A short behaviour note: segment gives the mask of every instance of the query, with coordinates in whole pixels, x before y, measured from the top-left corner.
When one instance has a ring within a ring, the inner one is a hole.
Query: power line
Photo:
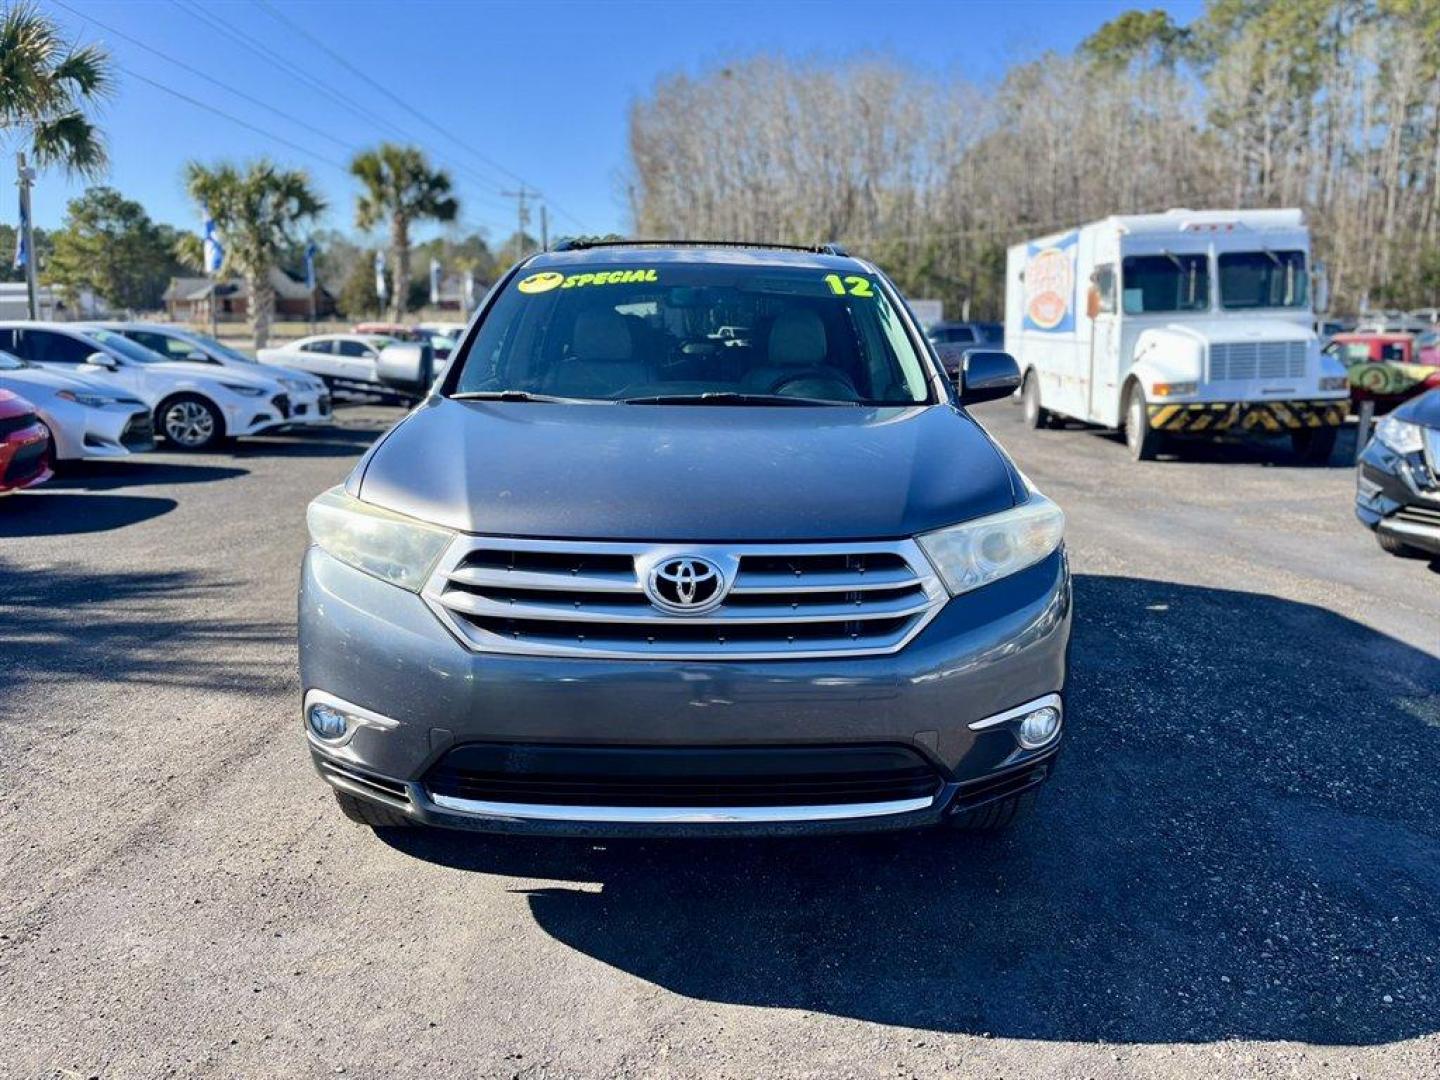
[[[121,65],[117,65],[118,69],[127,75],[190,104],[219,116],[279,144],[315,159],[348,175],[350,170],[343,164],[255,125]]]
[[[386,128],[403,141],[416,143],[423,142],[382,116],[344,97],[321,81],[286,59],[257,38],[212,12],[202,8],[192,1],[171,0],[177,7],[229,38],[238,41],[253,53],[291,77],[345,109],[364,122]],[[497,199],[471,195],[472,200],[489,206],[492,210],[509,213]],[[499,187],[494,181],[470,170],[463,170],[471,179],[488,187]],[[449,164],[437,157],[437,161],[443,166]]]
[[[260,6],[275,19],[303,37],[348,71],[372,87],[410,115],[489,166],[523,185],[529,184],[526,179],[453,135],[449,130],[435,122],[330,47],[323,41],[279,11],[269,0],[259,0]],[[550,207],[575,223],[577,227],[584,228],[583,223],[552,200],[547,200]]]
[[[56,4],[80,18],[89,21],[107,33],[117,36],[150,53],[164,61],[211,83],[227,93],[260,107],[346,150],[352,149],[348,144],[325,131],[221,81],[208,73],[171,56],[122,31],[109,26],[87,14],[79,11],[63,0],[53,0]]]

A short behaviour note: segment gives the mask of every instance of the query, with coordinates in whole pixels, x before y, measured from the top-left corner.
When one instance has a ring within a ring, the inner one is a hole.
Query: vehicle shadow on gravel
[[[86,461],[64,464],[55,477],[44,485],[42,492],[67,491],[105,491],[137,486],[203,483],[235,478],[248,475],[248,470],[243,469],[167,461],[154,461],[142,456],[116,461]]]
[[[406,830],[384,831],[385,842],[418,859],[523,882],[476,881],[474,887],[525,890],[538,925],[560,942],[622,971],[695,999],[827,1013],[914,1028],[1031,1039],[1149,1043],[1250,1039],[1373,1045],[1440,1032],[1440,780],[1440,660],[1324,609],[1261,595],[1116,577],[1079,576],[1067,754],[1035,814],[1007,835],[987,840],[945,833],[790,841],[557,842]],[[599,892],[533,881],[600,883]]]
[[[170,498],[128,495],[86,494],[71,494],[62,490],[48,493],[41,489],[8,497],[0,507],[0,538],[73,535],[100,532],[140,523],[168,513],[177,507],[177,501]]]
[[[224,688],[263,692],[285,686],[293,676],[293,653],[286,649],[257,650],[255,646],[293,643],[294,624],[233,618],[226,615],[235,584],[184,571],[87,572],[63,566],[24,570],[0,557],[0,718],[6,717],[23,686],[76,681],[125,683],[143,695],[147,686],[163,684],[197,690]],[[101,714],[58,718],[46,715],[32,717],[39,724],[62,723],[82,730],[111,722]],[[187,599],[207,600],[200,615]],[[254,659],[259,651],[275,658],[261,663]],[[107,497],[88,496],[86,503]]]

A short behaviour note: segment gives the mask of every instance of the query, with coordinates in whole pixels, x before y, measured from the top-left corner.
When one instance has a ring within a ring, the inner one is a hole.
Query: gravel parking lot
[[[1388,557],[1351,517],[1352,469],[1294,467],[1280,448],[1202,446],[1178,461],[1132,466],[1119,440],[1087,430],[1026,433],[1007,402],[979,412],[1034,480],[1068,511],[1077,603],[1067,752],[1037,814],[1001,840],[935,834],[796,842],[545,843],[403,830],[382,835],[346,823],[310,767],[299,725],[293,611],[306,501],[342,477],[395,410],[348,408],[335,430],[251,441],[212,457],[161,455],[80,469],[0,507],[0,1076],[800,1075],[1022,1077],[1440,1077],[1440,566]]]

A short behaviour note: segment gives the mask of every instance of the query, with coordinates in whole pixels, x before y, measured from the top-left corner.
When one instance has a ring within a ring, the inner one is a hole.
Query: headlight
[[[121,399],[115,397],[85,392],[76,392],[67,389],[58,391],[55,396],[61,399],[73,402],[87,407],[98,408],[118,403]]]
[[[313,542],[330,555],[348,565],[412,592],[419,592],[442,552],[454,536],[452,532],[363,502],[348,495],[338,487],[325,492],[310,503],[307,512],[307,525]]]
[[[267,392],[263,389],[251,386],[240,384],[220,383],[224,388],[234,393],[249,397],[261,397]]]
[[[1033,491],[1029,501],[1014,509],[919,536],[917,541],[938,572],[951,595],[956,595],[982,586],[1035,564],[1056,550],[1063,538],[1064,514],[1054,503]]]
[[[1422,428],[1418,425],[1398,419],[1393,416],[1387,416],[1380,420],[1375,428],[1374,437],[1395,452],[1403,455],[1420,452],[1422,448]]]
[[[296,378],[282,378],[278,381],[287,388],[291,390],[303,392],[310,390],[313,386],[310,382]]]

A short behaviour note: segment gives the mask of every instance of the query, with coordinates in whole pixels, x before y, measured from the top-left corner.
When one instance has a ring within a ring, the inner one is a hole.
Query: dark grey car
[[[525,261],[494,288],[433,392],[368,452],[344,485],[314,501],[299,606],[305,729],[316,765],[349,816],[373,825],[424,823],[475,829],[582,834],[733,834],[1007,824],[1052,770],[1060,742],[1071,604],[1061,511],[1034,489],[962,405],[1011,393],[1019,375],[1004,353],[970,353],[957,394],[892,285],[876,267],[835,250],[703,245],[572,245]]]

